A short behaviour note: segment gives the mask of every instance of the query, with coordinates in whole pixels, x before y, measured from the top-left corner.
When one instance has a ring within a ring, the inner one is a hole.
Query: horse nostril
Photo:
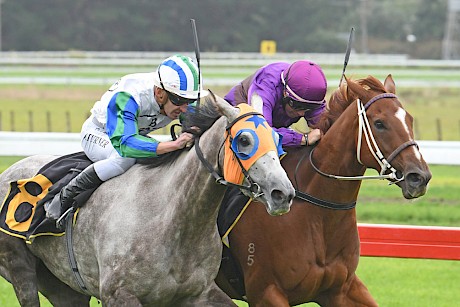
[[[284,197],[284,193],[279,190],[276,189],[271,192],[271,196],[274,201],[278,202],[282,201]]]
[[[425,181],[423,176],[417,173],[410,173],[406,175],[405,178],[411,186],[412,186],[416,187],[421,185],[424,184]]]
[[[271,196],[272,198],[276,203],[289,202],[293,199],[294,196],[293,193],[289,193],[287,194],[280,190],[279,190],[276,189],[271,192]]]

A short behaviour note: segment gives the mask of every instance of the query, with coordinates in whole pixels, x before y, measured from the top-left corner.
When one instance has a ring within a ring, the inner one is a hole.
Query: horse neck
[[[334,123],[323,137],[314,150],[312,157],[313,162],[318,169],[325,173],[340,176],[362,176],[367,168],[357,161],[356,147],[358,126],[358,121],[356,103],[352,103]],[[308,162],[313,178],[309,181],[315,184],[323,194],[324,199],[337,202],[351,202],[356,201],[361,183],[361,180],[339,180],[325,177],[314,170]]]
[[[225,191],[225,187],[216,183],[214,178],[209,171],[200,160],[194,148],[192,148],[183,161],[183,167],[179,168],[186,173],[187,186],[193,187],[176,192],[184,193],[181,196],[185,201],[180,207],[176,208],[176,212],[185,219],[193,218],[193,216],[198,217],[202,221],[209,221],[214,226],[220,204]],[[224,140],[226,121],[224,117],[214,123],[199,139],[199,145],[204,157],[215,170],[218,170],[220,146]],[[181,215],[181,212],[186,213]]]

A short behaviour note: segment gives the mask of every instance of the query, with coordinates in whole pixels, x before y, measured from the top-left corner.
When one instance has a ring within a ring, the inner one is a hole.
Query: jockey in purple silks
[[[308,133],[302,134],[288,127],[304,117],[309,127],[315,124],[326,107],[325,96],[327,89],[327,82],[324,74],[320,66],[310,61],[302,60],[291,64],[283,62],[272,63],[261,68],[237,85],[232,88],[224,98],[233,105],[241,103],[247,103],[253,106],[258,112],[262,113],[267,121],[277,132],[283,136],[282,142],[283,146],[292,146],[311,145],[317,142],[321,137],[320,129],[313,129]]]

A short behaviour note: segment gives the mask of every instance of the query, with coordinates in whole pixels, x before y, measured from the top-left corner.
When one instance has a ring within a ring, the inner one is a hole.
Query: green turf
[[[67,67],[37,67],[21,66],[4,67],[0,72],[0,77],[22,77],[26,78],[37,77],[86,78],[105,78],[109,80],[119,78],[120,76],[134,72],[148,72],[152,71],[152,67],[146,66],[112,66],[90,67],[83,66]],[[354,66],[350,66],[347,71],[347,75],[355,77],[365,77],[370,74],[382,80],[390,73],[398,80],[457,81],[460,77],[460,71],[453,69],[444,68],[416,67],[392,67],[368,66],[364,67]],[[226,78],[243,79],[254,72],[258,68],[258,64],[250,66],[221,66],[217,67],[202,65],[202,73],[206,79]],[[342,68],[341,66],[323,64],[322,68],[328,80],[337,80],[341,77]]]
[[[403,198],[400,188],[394,185],[389,186],[387,181],[378,180],[374,181],[370,180],[363,182],[358,199],[357,212],[358,222],[419,225],[460,226],[460,179],[460,166],[432,165],[430,168],[433,176],[429,184],[428,190],[425,196],[414,200],[407,200]],[[376,171],[368,171],[367,174],[372,174]]]
[[[406,307],[410,306],[423,307],[443,307],[458,306],[460,299],[460,293],[459,289],[460,279],[460,262],[456,261],[416,259],[377,258],[361,257],[357,273],[367,286],[373,296],[382,307]]]
[[[98,100],[108,86],[101,85],[95,86],[60,85],[0,85],[0,130],[9,131],[28,131],[79,132],[81,125],[87,116],[94,102]],[[460,95],[460,88],[435,88],[425,89],[404,88],[396,90],[404,106],[414,117],[414,132],[417,140],[446,140],[453,141],[460,140],[460,105],[457,100]],[[221,86],[212,89],[219,95],[224,95],[230,87]],[[306,130],[305,123],[301,122],[295,126],[301,130]],[[51,120],[46,119],[48,113]],[[66,113],[70,114],[69,121]],[[331,94],[331,88],[327,94]]]

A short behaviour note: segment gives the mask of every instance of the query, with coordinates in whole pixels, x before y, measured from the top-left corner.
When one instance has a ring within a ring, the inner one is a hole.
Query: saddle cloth
[[[45,212],[43,204],[50,200],[71,180],[92,163],[83,152],[79,152],[60,157],[50,162],[41,168],[34,177],[11,182],[10,189],[3,202],[0,208],[0,231],[16,237],[22,238],[28,243],[32,243],[33,239],[38,236],[47,235],[61,236],[65,233],[56,227],[55,222],[45,219]],[[83,193],[76,197],[75,201],[82,205],[89,197],[93,191],[88,191],[87,193]]]
[[[238,297],[233,297],[236,299],[245,300],[245,290],[243,274],[239,265],[232,255],[229,246],[228,235],[244,212],[247,207],[251,202],[251,199],[243,194],[238,188],[233,187],[229,187],[226,191],[219,211],[217,224],[220,236],[224,245],[223,247],[221,265],[221,270],[229,283],[240,296]]]
[[[243,194],[238,188],[234,187],[229,187],[226,191],[219,210],[217,223],[219,232],[223,243],[229,248],[228,236],[230,232],[236,224],[240,218],[251,201],[251,199]]]

